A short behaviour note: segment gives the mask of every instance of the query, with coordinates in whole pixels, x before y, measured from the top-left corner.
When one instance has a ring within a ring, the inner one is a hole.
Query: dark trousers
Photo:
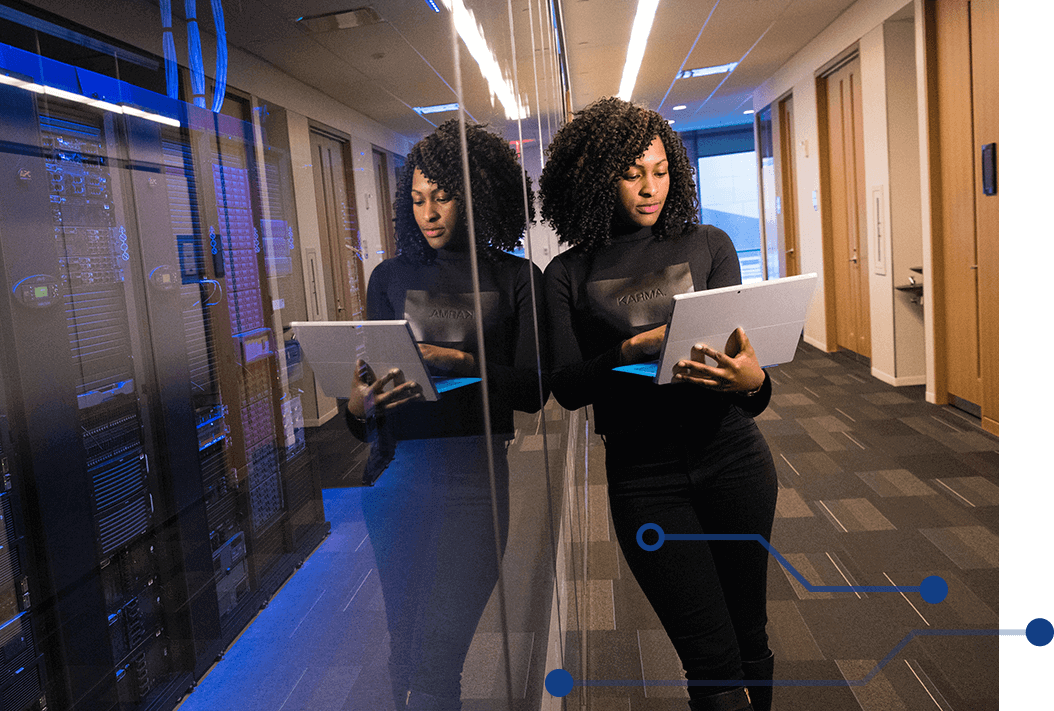
[[[396,695],[405,698],[406,689],[444,699],[444,708],[460,708],[460,679],[465,658],[483,612],[498,578],[498,551],[504,551],[508,529],[508,472],[504,440],[494,439],[498,526],[495,530],[485,437],[461,437],[398,442],[395,460],[372,488],[363,492],[363,511],[381,582],[391,646],[389,666]]]
[[[638,528],[647,523],[657,524],[666,534],[750,533],[770,539],[777,493],[776,470],[768,446],[753,420],[732,409],[713,438],[702,438],[687,431],[659,442],[616,436],[606,437],[607,469],[612,520],[622,550],[633,573],[674,644],[689,680],[743,680],[742,661],[761,659],[767,655],[766,579],[768,551],[757,541],[667,541],[655,551],[644,551],[637,542]],[[724,691],[728,686],[689,686],[689,694],[696,698]],[[645,544],[657,541],[655,532],[644,533]]]

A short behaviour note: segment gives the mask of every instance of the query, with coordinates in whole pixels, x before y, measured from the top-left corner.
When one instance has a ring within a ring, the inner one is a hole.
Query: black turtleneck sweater
[[[492,432],[511,436],[514,431],[512,410],[536,412],[540,409],[537,362],[530,280],[533,269],[539,301],[542,296],[540,271],[525,259],[503,253],[495,260],[478,259]],[[440,249],[433,264],[416,264],[403,255],[384,261],[372,272],[367,292],[368,317],[375,320],[408,319],[416,341],[472,353],[481,362],[476,335],[470,254]],[[406,403],[391,413],[398,440],[485,434],[480,382],[443,393],[437,402]]]
[[[545,270],[545,287],[550,336],[551,385],[553,394],[564,408],[573,409],[594,404],[596,432],[607,435],[622,434],[651,438],[658,444],[690,436],[701,443],[712,438],[733,405],[751,417],[765,410],[771,395],[771,382],[767,375],[761,393],[748,397],[723,394],[682,383],[657,386],[647,377],[612,370],[621,364],[621,343],[630,337],[668,322],[674,294],[741,284],[739,261],[729,236],[715,226],[703,225],[675,239],[656,240],[649,227],[613,237],[613,243],[589,253],[577,247],[558,255]],[[721,350],[725,343],[710,343],[711,347]]]

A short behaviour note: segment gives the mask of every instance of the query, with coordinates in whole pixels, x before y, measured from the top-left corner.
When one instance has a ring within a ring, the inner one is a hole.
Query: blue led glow
[[[205,79],[200,32],[196,21],[190,21],[187,26],[190,64],[192,103],[202,108],[205,108]]]
[[[439,13],[440,9],[434,0],[426,0],[426,1],[431,8],[437,13]]]
[[[221,0],[211,0],[212,8],[217,39],[216,44],[217,48],[215,86],[215,93],[213,99],[212,111],[216,114],[220,112],[224,100],[227,80],[228,56],[224,17]]]

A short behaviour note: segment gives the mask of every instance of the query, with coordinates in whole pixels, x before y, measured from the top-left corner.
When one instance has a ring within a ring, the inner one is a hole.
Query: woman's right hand
[[[361,419],[366,417],[368,412],[372,411],[381,414],[404,403],[423,399],[422,388],[415,381],[407,380],[401,370],[397,368],[391,370],[378,380],[371,367],[361,359],[357,359],[348,405],[348,410],[355,416]],[[394,385],[390,390],[384,390],[390,384]]]
[[[655,359],[662,347],[665,336],[666,326],[663,325],[638,334],[622,342],[621,349],[621,357],[623,365],[628,365]]]

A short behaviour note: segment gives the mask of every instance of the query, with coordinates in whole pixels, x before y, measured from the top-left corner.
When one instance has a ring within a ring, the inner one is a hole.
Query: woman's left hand
[[[742,328],[737,328],[728,338],[723,353],[715,350],[704,344],[698,344],[692,348],[690,360],[680,360],[673,368],[673,382],[691,383],[722,392],[735,393],[749,393],[761,387],[765,380],[765,374],[759,363],[754,350]],[[717,362],[715,366],[708,365],[705,361],[706,356]]]

